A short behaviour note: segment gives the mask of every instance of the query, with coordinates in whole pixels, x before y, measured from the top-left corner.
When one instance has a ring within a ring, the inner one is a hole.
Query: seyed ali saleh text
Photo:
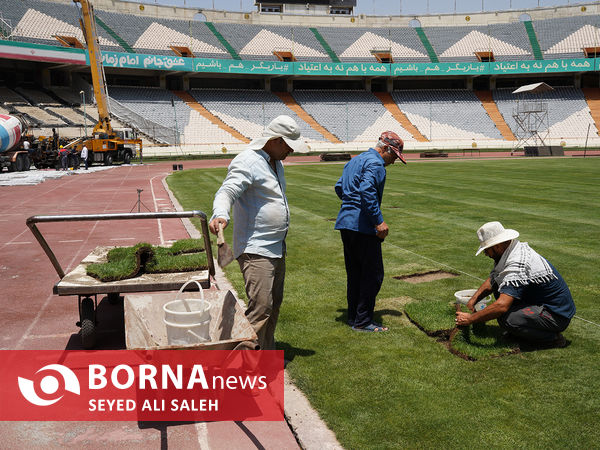
[[[127,365],[119,365],[114,368],[108,378],[106,366],[92,363],[89,367],[89,390],[104,389],[109,382],[117,389],[130,389],[135,383],[137,389],[147,391],[165,390],[171,394],[178,392],[187,392],[186,397],[190,395],[190,391],[203,390],[213,391],[262,390],[267,388],[266,376],[248,375],[213,375],[207,379],[203,366],[198,364],[193,365],[190,371],[184,375],[182,365],[175,366],[175,370],[169,365],[161,365],[160,388],[156,378],[158,373],[157,367],[153,365],[138,365],[137,379],[133,369]],[[218,411],[218,400],[197,398],[169,399],[144,399],[140,411],[203,412]],[[88,403],[89,411],[134,411],[137,406],[136,401],[132,399],[90,399]]]

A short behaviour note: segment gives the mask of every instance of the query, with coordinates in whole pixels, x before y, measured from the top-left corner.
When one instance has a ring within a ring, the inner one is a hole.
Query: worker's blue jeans
[[[372,323],[376,297],[381,287],[384,276],[384,269],[381,248],[382,240],[374,235],[369,235],[349,230],[340,230],[344,249],[344,255],[347,278],[348,323],[360,328]]]

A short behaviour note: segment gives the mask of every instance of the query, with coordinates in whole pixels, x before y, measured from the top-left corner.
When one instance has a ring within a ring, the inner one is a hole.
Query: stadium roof
[[[552,87],[544,82],[541,82],[522,86],[511,93],[516,94],[522,93],[525,94],[537,94],[549,91],[554,90]]]

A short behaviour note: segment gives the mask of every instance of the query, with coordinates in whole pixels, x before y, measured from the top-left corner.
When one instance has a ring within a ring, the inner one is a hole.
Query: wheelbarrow
[[[96,325],[97,327],[96,311],[98,304],[97,298],[99,294],[106,294],[109,302],[114,303],[119,301],[121,293],[149,292],[178,290],[191,278],[195,279],[205,288],[210,288],[210,277],[215,275],[215,270],[206,216],[203,211],[185,211],[181,212],[160,212],[72,215],[36,216],[29,217],[26,223],[53,265],[60,279],[53,287],[53,293],[60,296],[78,295],[79,320],[76,324],[81,330],[82,345],[86,350],[95,347],[97,337]],[[185,218],[200,217],[201,229],[207,256],[208,270],[191,272],[144,274],[134,278],[110,282],[102,282],[86,274],[86,267],[88,263],[104,261],[111,247],[97,247],[88,255],[70,272],[66,274],[37,226],[38,223],[92,221]]]

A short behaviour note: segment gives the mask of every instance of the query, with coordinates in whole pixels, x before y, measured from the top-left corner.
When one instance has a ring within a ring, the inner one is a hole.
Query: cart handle
[[[59,215],[45,216],[31,216],[26,220],[26,224],[29,228],[50,260],[61,280],[65,274],[55,255],[36,225],[38,223],[91,221],[111,220],[153,219],[182,218],[200,217],[202,232],[210,275],[215,276],[215,271],[206,214],[198,210],[192,211],[162,212],[126,213],[102,214]]]

